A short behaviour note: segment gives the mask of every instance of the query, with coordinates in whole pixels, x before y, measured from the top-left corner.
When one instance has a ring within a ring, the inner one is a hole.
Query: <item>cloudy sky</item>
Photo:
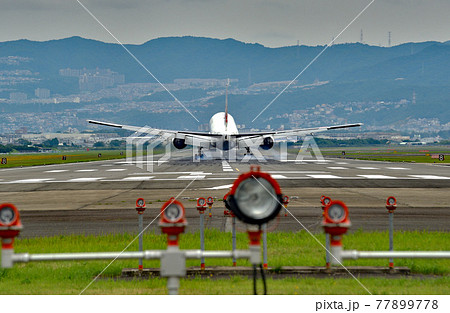
[[[309,45],[326,44],[340,33],[372,0],[80,0],[121,42],[139,44],[158,37],[191,35],[218,38],[233,38],[244,42],[259,43],[271,47],[294,45],[298,43]],[[388,45],[388,31],[392,31],[392,44],[430,40],[443,41],[450,40],[450,0],[376,0],[338,39],[337,43],[359,41],[362,28],[364,42],[373,45]],[[68,37],[75,35],[114,43],[113,38],[90,16],[76,0],[0,0],[0,41],[26,39],[43,41]]]

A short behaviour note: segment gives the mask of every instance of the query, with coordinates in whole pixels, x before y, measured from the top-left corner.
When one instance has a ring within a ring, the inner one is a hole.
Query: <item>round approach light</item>
[[[390,197],[388,197],[386,203],[387,206],[395,206],[397,203],[396,198],[392,196]]]
[[[321,200],[321,201],[324,206],[328,206],[331,202],[331,198],[327,197],[323,197]]]
[[[19,216],[19,213],[17,209],[13,204],[6,203],[1,205],[0,206],[0,226],[7,227],[13,225],[17,220]]]
[[[207,204],[209,205],[213,205],[214,201],[213,196],[212,198],[211,196],[207,198]]]
[[[338,224],[343,222],[347,220],[348,218],[348,209],[346,205],[341,201],[334,200],[336,201],[331,201],[325,210],[325,220],[329,223]]]
[[[202,198],[198,198],[197,201],[197,207],[202,207],[206,206],[207,201],[206,200],[205,198],[201,197]]]
[[[226,201],[230,207],[231,211],[241,220],[246,223],[251,224],[261,225],[271,220],[276,217],[281,209],[283,200],[280,187],[276,180],[271,177],[268,173],[261,172],[259,166],[251,166],[250,172],[240,175],[233,185],[229,195],[227,196]]]
[[[170,224],[185,223],[185,210],[183,205],[178,201],[173,198],[171,198],[162,206],[161,210],[162,214],[161,219],[161,223]]]
[[[145,200],[142,198],[138,198],[136,202],[136,207],[142,208],[145,207],[146,203],[145,205]]]

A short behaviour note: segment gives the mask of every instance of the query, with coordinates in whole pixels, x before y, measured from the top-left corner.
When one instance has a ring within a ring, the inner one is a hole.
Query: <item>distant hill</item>
[[[127,45],[125,46],[163,82],[170,82],[177,78],[238,78],[244,84],[291,79],[322,50],[324,46],[294,46],[278,48],[268,48],[258,44],[249,44],[230,39],[221,40],[217,39],[193,37],[170,37],[154,39],[141,45]],[[341,44],[332,46],[304,73],[301,80],[307,83],[316,79],[337,81],[381,79],[394,79],[400,77],[423,84],[450,83],[450,76],[446,70],[450,69],[450,45],[446,43],[430,42],[404,44],[389,48],[359,44]],[[109,68],[125,75],[127,82],[138,82],[153,81],[151,77],[132,59],[120,45],[75,37],[43,42],[24,40],[0,42],[0,57],[11,56],[20,56],[33,58],[25,66],[50,78],[58,77],[58,70],[62,68]],[[1,64],[0,69],[8,69],[7,65]]]

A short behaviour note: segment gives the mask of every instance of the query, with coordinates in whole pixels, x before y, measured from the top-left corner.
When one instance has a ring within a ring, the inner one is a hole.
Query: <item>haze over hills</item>
[[[450,129],[450,42],[443,43],[435,42],[409,43],[387,48],[358,43],[333,45],[315,62],[304,73],[254,124],[250,121],[288,84],[260,84],[269,82],[290,81],[322,50],[323,46],[295,46],[276,48],[268,48],[258,44],[249,44],[230,39],[223,40],[194,37],[171,37],[152,40],[140,45],[125,45],[161,82],[169,84],[174,93],[205,123],[212,114],[223,109],[223,86],[191,86],[187,88],[177,88],[172,81],[179,79],[233,79],[230,100],[230,112],[240,117],[238,122],[250,127],[298,127],[318,124],[319,120],[312,121],[308,116],[322,116],[332,122],[364,122],[373,128],[382,128],[413,120],[429,119],[438,121],[440,130]],[[11,93],[18,92],[26,93],[29,100],[11,107],[12,100],[3,100],[0,104],[2,114],[39,111],[30,102],[37,88],[50,89],[52,96],[59,94],[67,97],[78,95],[81,100],[69,105],[60,104],[47,107],[44,100],[39,112],[72,110],[78,119],[89,118],[106,118],[112,121],[127,123],[142,123],[158,127],[167,127],[161,118],[170,115],[181,128],[197,128],[197,123],[178,108],[169,95],[156,89],[131,96],[116,95],[112,90],[123,84],[142,83],[155,83],[154,79],[119,45],[75,37],[65,39],[40,42],[21,40],[0,43],[0,98],[9,99]],[[124,76],[124,81],[112,84],[103,90],[85,90],[81,94],[79,77],[62,76],[60,69],[84,69],[106,69]],[[115,103],[116,108],[111,110],[87,110],[92,103],[111,105]],[[129,103],[139,103],[148,107],[158,103],[159,110],[149,110],[136,105],[131,109]],[[171,110],[160,109],[166,101]],[[73,126],[82,127],[81,122]],[[89,98],[88,93],[97,95]]]

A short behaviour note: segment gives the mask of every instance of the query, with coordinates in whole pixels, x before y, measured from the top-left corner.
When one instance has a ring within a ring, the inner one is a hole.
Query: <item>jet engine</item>
[[[266,137],[263,139],[263,143],[259,146],[264,150],[268,150],[272,148],[274,144],[274,141],[272,137]]]
[[[175,138],[173,140],[173,144],[175,148],[179,149],[183,149],[188,145],[185,143],[185,139]]]

